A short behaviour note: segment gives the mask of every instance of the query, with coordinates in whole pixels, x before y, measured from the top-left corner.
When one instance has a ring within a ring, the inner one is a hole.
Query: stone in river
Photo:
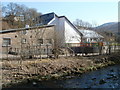
[[[95,80],[96,78],[95,77],[90,80]]]
[[[99,82],[99,84],[103,84],[107,82],[103,79],[102,78]]]

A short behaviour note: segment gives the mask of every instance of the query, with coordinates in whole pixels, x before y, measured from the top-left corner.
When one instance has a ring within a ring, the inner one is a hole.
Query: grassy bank
[[[22,61],[13,60],[15,61],[11,60],[7,61],[8,60],[3,60],[3,87],[10,87],[11,85],[18,84],[22,82],[22,83],[26,83],[32,80],[37,80],[41,81],[44,80],[55,79],[64,78],[64,76],[79,75],[88,71],[91,71],[99,69],[103,67],[104,67],[120,63],[120,55],[118,54],[114,54],[110,55],[103,55],[99,56],[77,57],[60,58],[58,59],[48,59],[38,60],[40,59],[34,60],[25,60],[21,62]]]

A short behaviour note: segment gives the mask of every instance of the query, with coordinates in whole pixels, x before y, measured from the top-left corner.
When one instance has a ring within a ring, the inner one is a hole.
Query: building
[[[83,35],[81,45],[80,49],[81,47],[81,50],[84,49],[82,52],[84,51],[86,53],[98,53],[100,49],[102,50],[103,43],[104,41],[104,37],[96,32],[92,30],[79,30]],[[83,47],[84,47],[84,48],[83,49]],[[78,50],[78,52],[79,52],[79,51]]]
[[[59,47],[65,47],[66,45],[67,44],[75,46],[77,45],[79,46],[81,41],[82,35],[81,31],[80,33],[79,31],[76,26],[75,26],[64,16],[58,16],[54,13],[49,13],[47,14],[41,15],[40,18],[40,22],[39,20],[40,25],[55,25],[56,35],[57,36],[56,39],[57,39],[56,42],[58,46],[59,44]]]
[[[50,13],[39,16],[39,20],[40,20],[38,24],[36,24],[40,26],[22,28],[18,29],[16,29],[0,31],[1,43],[0,42],[2,49],[3,53],[8,53],[17,54],[21,55],[21,52],[23,56],[30,56],[44,54],[51,54],[53,49],[66,49],[71,52],[71,51],[75,53],[84,53],[82,49],[83,49],[83,44],[85,45],[86,43],[88,44],[102,42],[104,38],[104,37],[93,31],[89,30],[80,30],[75,26],[64,16],[58,16],[54,13]],[[85,46],[84,46],[87,51],[90,51],[86,49],[86,46]]]
[[[47,26],[43,25],[45,26],[35,27],[23,28],[17,29],[13,29],[0,31],[0,48],[2,51],[1,50],[0,54],[4,54],[21,55],[23,57],[31,56],[34,57],[34,55],[40,55],[40,54],[44,55],[51,54],[52,52],[52,50],[54,46],[54,25],[45,25]]]
[[[92,30],[78,30],[83,34],[82,41],[82,42],[87,43],[94,43],[103,42],[104,41],[104,37],[96,32]]]
[[[24,16],[22,15],[18,16],[15,16],[14,19],[16,21],[24,21]]]
[[[85,48],[90,48],[86,46],[95,45],[102,44],[103,40],[104,42],[104,37],[100,35],[94,31],[90,30],[80,30],[74,25],[64,16],[58,16],[54,13],[47,13],[49,14],[45,14],[41,16],[40,17],[40,22],[39,20],[40,25],[55,25],[56,31],[57,44],[61,47],[66,47],[67,45],[67,48],[71,48],[75,53],[83,53],[83,45],[86,50],[87,51],[89,51]],[[91,50],[92,52],[94,51],[92,50]]]

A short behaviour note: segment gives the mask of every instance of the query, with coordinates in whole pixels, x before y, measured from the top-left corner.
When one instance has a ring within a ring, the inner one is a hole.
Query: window
[[[75,38],[73,35],[72,38]]]
[[[46,43],[48,44],[52,44],[52,40],[50,39],[46,39]]]
[[[23,34],[25,35],[27,32],[26,30],[23,30],[22,33]]]
[[[43,48],[44,52],[46,51],[45,47],[44,50]]]
[[[27,42],[28,41],[24,38],[23,37],[22,42],[23,44]]]
[[[101,37],[100,41],[104,41],[103,37],[102,39]]]
[[[10,46],[11,44],[11,39],[9,38],[3,38],[3,46]]]
[[[90,42],[90,38],[87,38],[87,42]]]
[[[38,43],[40,44],[43,44],[43,39],[38,39]]]

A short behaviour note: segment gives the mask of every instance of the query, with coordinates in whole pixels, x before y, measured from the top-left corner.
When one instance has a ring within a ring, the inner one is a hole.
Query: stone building
[[[83,49],[82,44],[86,42],[97,42],[95,43],[101,42],[104,38],[104,37],[95,32],[94,32],[90,30],[80,30],[74,25],[73,25],[67,17],[63,16],[58,16],[54,13],[47,13],[49,14],[44,14],[39,17],[39,23],[34,27],[29,27],[17,29],[5,30],[0,32],[1,34],[0,36],[2,40],[1,41],[0,43],[2,48],[1,48],[3,52],[1,53],[7,53],[18,54],[19,52],[19,55],[28,56],[46,54],[51,54],[53,49],[57,50],[58,49],[60,50],[62,47],[62,51],[66,51],[78,53],[84,53],[82,49]],[[89,47],[85,48],[87,51],[91,51],[86,49]]]
[[[52,53],[52,50],[54,46],[54,25],[45,25],[47,26],[43,25],[45,26],[33,27],[26,28],[14,29],[0,31],[0,49],[2,50],[1,54],[9,54],[25,56],[39,55],[41,54],[43,55]]]

